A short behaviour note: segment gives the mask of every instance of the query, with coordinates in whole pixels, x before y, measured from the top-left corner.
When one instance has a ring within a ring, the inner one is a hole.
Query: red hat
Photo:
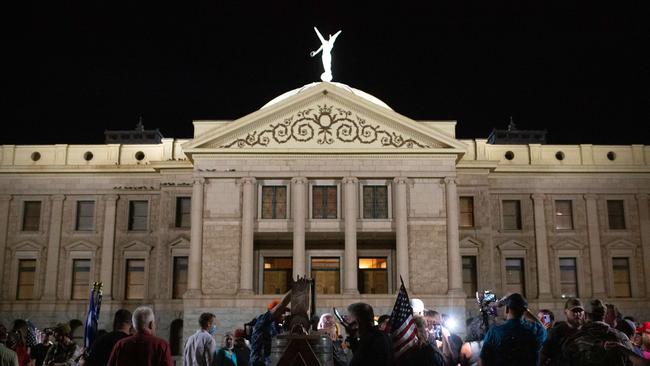
[[[244,329],[236,329],[234,332],[234,338],[244,338],[246,334]]]
[[[271,310],[279,304],[280,304],[280,301],[278,300],[273,300],[273,301],[269,303],[267,307],[269,311],[270,310]]]
[[[638,333],[650,333],[650,322],[644,322],[641,327],[637,328],[636,331]]]

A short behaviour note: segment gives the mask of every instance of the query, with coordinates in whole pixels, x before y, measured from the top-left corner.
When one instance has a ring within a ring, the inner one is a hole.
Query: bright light
[[[457,330],[458,324],[457,320],[455,318],[451,317],[449,317],[446,322],[445,325],[447,329],[451,332],[455,332]]]

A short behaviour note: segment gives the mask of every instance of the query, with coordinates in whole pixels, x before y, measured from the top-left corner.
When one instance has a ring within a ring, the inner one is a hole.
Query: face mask
[[[212,335],[216,334],[217,330],[218,329],[216,325],[213,325],[208,331],[210,335]]]

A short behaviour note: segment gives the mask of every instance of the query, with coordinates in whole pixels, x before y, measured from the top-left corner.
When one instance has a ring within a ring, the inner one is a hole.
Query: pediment
[[[467,236],[460,240],[459,244],[461,248],[474,248],[478,249],[482,247],[482,242],[470,236]]]
[[[584,244],[578,242],[570,239],[568,240],[564,240],[556,242],[551,244],[552,248],[556,250],[581,250],[584,248]]]
[[[125,245],[123,248],[124,251],[134,251],[151,252],[152,248],[154,247],[150,245],[139,241],[132,241]]]
[[[637,245],[631,242],[624,239],[619,239],[614,241],[607,244],[606,247],[609,249],[632,249],[632,250],[636,249]]]
[[[67,251],[96,251],[99,247],[99,246],[93,243],[85,241],[77,241],[64,245],[64,249]]]
[[[387,108],[382,107],[330,83],[320,83],[319,85],[208,132],[183,145],[183,151],[189,155],[200,153],[249,153],[253,152],[276,153],[357,153],[361,152],[386,153],[440,153],[463,154],[466,148],[463,144],[434,127],[422,125]]]
[[[180,236],[170,242],[169,247],[172,248],[189,248],[190,244],[190,240],[184,236]]]
[[[502,243],[497,246],[500,251],[509,250],[526,250],[527,248],[527,244],[519,241],[513,240],[509,240],[503,243]]]
[[[41,245],[32,241],[26,240],[28,241],[23,241],[16,244],[11,249],[14,251],[25,251],[36,252],[40,251],[45,247]]]

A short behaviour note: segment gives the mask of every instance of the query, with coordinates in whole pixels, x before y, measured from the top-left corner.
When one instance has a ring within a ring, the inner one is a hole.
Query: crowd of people
[[[448,328],[446,316],[432,309],[426,309],[420,300],[412,299],[414,335],[405,352],[396,353],[393,342],[397,339],[388,314],[375,317],[373,308],[367,303],[355,303],[348,306],[347,313],[339,322],[331,313],[321,314],[316,333],[330,338],[334,365],[408,365],[419,366],[520,365],[567,366],[590,365],[650,365],[650,322],[638,323],[633,318],[623,316],[614,305],[592,299],[587,310],[579,298],[569,298],[564,307],[565,321],[556,321],[554,314],[545,308],[533,314],[522,294],[512,294],[493,305],[495,310],[490,317],[479,316],[468,320],[465,340]],[[169,343],[155,335],[156,323],[152,308],[142,306],[131,312],[122,308],[114,314],[113,330],[97,337],[89,350],[84,349],[72,339],[70,325],[62,323],[40,332],[29,321],[15,320],[11,332],[0,323],[0,366],[57,366],[62,365],[109,366],[174,366]],[[224,334],[218,343],[216,336],[216,315],[204,312],[199,318],[197,331],[186,340],[183,351],[183,366],[267,366],[271,364],[272,338],[283,332],[309,334],[309,329],[288,329],[286,325],[290,292],[280,300],[269,304],[268,310],[251,323],[251,330],[238,329]]]

